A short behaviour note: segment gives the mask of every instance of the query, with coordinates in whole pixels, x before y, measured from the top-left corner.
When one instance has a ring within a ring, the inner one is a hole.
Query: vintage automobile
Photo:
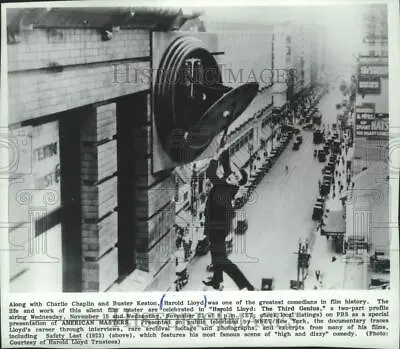
[[[318,158],[319,162],[325,162],[326,160],[326,154],[324,150],[319,150],[318,154]]]
[[[322,218],[323,212],[323,203],[319,202],[316,202],[313,208],[312,219],[315,220],[320,220]]]
[[[306,124],[302,127],[304,131],[305,130],[311,130],[313,128],[313,124],[312,123],[308,123]]]
[[[303,141],[303,136],[302,135],[298,135],[296,138],[296,142],[299,142],[301,145]]]
[[[262,278],[261,287],[260,291],[272,291],[274,288],[274,278]]]
[[[300,129],[296,128],[292,125],[288,124],[282,126],[282,131],[286,133],[291,134],[298,135],[296,134],[300,133]]]
[[[319,131],[321,130],[316,130],[315,132],[314,130],[313,137],[313,143],[316,144],[320,144],[324,142],[324,137],[323,132]]]
[[[339,140],[335,140],[333,143],[332,149],[334,153],[339,154],[340,152],[340,148],[341,144]]]
[[[300,143],[297,139],[293,144],[292,150],[299,150],[300,146]]]
[[[290,289],[296,290],[300,290],[304,289],[304,283],[303,281],[291,280],[290,281]]]
[[[314,114],[312,120],[315,125],[319,125],[318,126],[322,124],[322,115],[320,114]]]
[[[390,271],[390,259],[383,253],[379,252],[375,252],[375,253],[371,258],[371,264],[374,271],[377,272],[385,273]]]

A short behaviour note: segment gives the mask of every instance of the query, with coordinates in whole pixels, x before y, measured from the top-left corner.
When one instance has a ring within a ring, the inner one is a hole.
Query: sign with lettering
[[[36,175],[35,182],[35,189],[52,189],[60,192],[60,165],[59,142],[59,132],[58,121],[53,122],[37,126],[32,128],[32,163],[33,171]]]
[[[359,56],[358,59],[359,64],[362,65],[388,65],[388,57],[380,56]]]
[[[389,121],[388,114],[376,114],[374,108],[367,105],[356,108],[356,114],[355,131],[356,137],[381,138],[387,138],[389,134]]]
[[[356,106],[356,113],[374,113],[375,111],[375,104],[371,103],[364,103],[360,106]]]
[[[362,76],[375,76],[388,77],[388,65],[378,65],[370,64],[366,64],[364,65],[360,65],[359,68],[359,74]]]
[[[358,81],[358,90],[359,94],[363,95],[368,94],[379,94],[381,91],[381,86],[380,79],[379,77],[371,78],[372,77],[364,78],[360,77]]]
[[[59,208],[61,203],[60,190],[60,165],[59,142],[59,129],[58,120],[50,123],[37,126],[30,126],[20,129],[24,131],[24,142],[29,144],[28,151],[21,151],[22,155],[19,160],[27,163],[30,170],[15,177],[10,180],[9,191],[9,218],[12,223],[19,224],[25,222],[30,222],[31,219],[39,220],[43,216]],[[40,210],[39,216],[35,218],[32,215],[32,208]]]

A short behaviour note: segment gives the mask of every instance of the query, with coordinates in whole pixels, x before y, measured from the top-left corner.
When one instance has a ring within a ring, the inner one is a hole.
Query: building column
[[[92,107],[88,116],[81,128],[81,168],[82,228],[83,282],[82,291],[104,291],[112,285],[118,277],[118,247],[116,246],[118,237],[117,196],[117,171],[116,116],[116,107],[115,103]]]
[[[151,114],[151,95],[147,93],[137,100],[138,104],[146,107],[138,113],[137,107],[132,105],[132,113],[135,120],[133,129],[134,149],[133,153],[135,164],[134,168],[135,186],[135,206],[136,264],[136,269],[149,273],[150,284],[146,286],[146,290],[155,290],[166,289],[173,284],[175,277],[175,265],[170,258],[176,251],[175,241],[176,237],[174,226],[175,222],[175,182],[170,171],[156,174],[152,174],[152,139],[151,134],[157,130],[152,131]]]

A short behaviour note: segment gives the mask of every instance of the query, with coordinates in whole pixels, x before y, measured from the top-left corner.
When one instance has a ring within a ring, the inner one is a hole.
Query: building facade
[[[257,96],[242,115],[229,127],[228,140],[232,157],[239,167],[246,167],[260,147],[269,152],[279,134],[279,120],[273,110],[282,110],[287,101],[287,72],[289,67],[300,69],[303,42],[293,33],[266,25],[260,25],[199,21],[198,16],[186,15],[179,9],[113,9],[54,8],[50,9],[9,9],[7,15],[8,89],[9,140],[16,154],[10,174],[9,201],[10,243],[10,283],[11,291],[50,292],[80,292],[169,290],[175,279],[175,265],[174,260],[176,233],[175,227],[177,211],[185,210],[206,191],[205,162],[197,168],[196,190],[192,188],[191,170],[175,175],[171,169],[154,171],[162,159],[154,124],[154,81],[149,73],[161,54],[153,41],[160,33],[169,38],[192,35],[203,39],[220,66],[224,84],[234,87],[246,82],[257,81],[260,86]],[[46,281],[37,276],[46,274]],[[295,55],[290,54],[293,43]]]
[[[358,57],[357,88],[353,129],[354,138],[353,179],[354,185],[351,199],[348,206],[347,216],[349,221],[348,228],[348,236],[362,237],[368,244],[370,254],[377,252],[388,254],[390,243],[390,233],[387,224],[379,224],[384,221],[389,222],[389,146],[388,69],[388,58],[387,9],[385,5],[371,5],[365,7],[364,22],[364,46]]]

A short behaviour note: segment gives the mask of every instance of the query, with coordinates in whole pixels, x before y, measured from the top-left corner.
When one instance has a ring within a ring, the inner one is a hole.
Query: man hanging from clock
[[[212,188],[209,193],[205,209],[205,232],[209,239],[210,243],[210,250],[213,268],[213,275],[211,279],[207,281],[203,281],[204,284],[218,290],[222,290],[223,272],[226,272],[233,280],[240,290],[255,290],[254,286],[250,283],[238,267],[233,262],[228,259],[225,241],[226,236],[231,232],[234,213],[232,202],[240,186],[245,185],[247,181],[247,173],[243,169],[232,171],[230,164],[229,149],[224,149],[220,154],[210,161],[206,174],[212,184]],[[223,174],[222,178],[218,178],[217,171],[220,163],[223,169]],[[223,148],[223,139],[220,147]]]

